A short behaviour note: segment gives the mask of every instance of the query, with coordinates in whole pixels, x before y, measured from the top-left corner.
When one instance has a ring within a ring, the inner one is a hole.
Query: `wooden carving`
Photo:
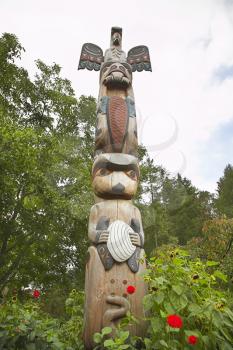
[[[120,319],[129,311],[137,318],[141,320],[139,324],[130,328],[130,333],[141,337],[145,331],[144,313],[142,302],[143,298],[146,293],[146,288],[142,275],[145,270],[144,253],[144,236],[140,212],[138,208],[132,204],[132,200],[137,190],[140,175],[137,157],[137,128],[134,98],[132,83],[132,71],[151,70],[148,47],[139,46],[130,50],[127,58],[121,47],[122,35],[122,28],[113,27],[111,33],[111,41],[110,46],[103,57],[101,48],[93,44],[84,44],[80,58],[79,69],[100,70],[100,85],[97,112],[97,118],[95,142],[95,159],[92,171],[92,181],[95,198],[95,203],[91,209],[89,220],[88,236],[92,244],[88,251],[88,259],[86,267],[85,284],[85,323],[84,336],[85,348],[89,350],[94,348],[93,338],[94,332],[100,332],[103,327],[108,326],[112,327],[113,331]],[[130,285],[135,287],[135,293],[131,294],[127,293],[127,289]]]

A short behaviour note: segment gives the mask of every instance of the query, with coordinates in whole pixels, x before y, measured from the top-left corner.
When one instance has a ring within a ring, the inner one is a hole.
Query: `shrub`
[[[23,305],[18,302],[15,296],[12,300],[5,303],[0,306],[0,349],[7,350],[42,350],[49,349],[60,350],[67,349],[63,343],[59,339],[59,322],[55,319],[50,318],[41,312],[37,303],[30,302]]]
[[[144,340],[146,349],[162,349],[185,350],[197,346],[198,350],[205,349],[232,350],[233,338],[233,314],[228,307],[225,293],[217,289],[217,279],[226,282],[226,276],[221,272],[215,269],[218,263],[211,261],[204,263],[197,259],[191,260],[185,250],[175,249],[176,250],[160,252],[157,257],[150,260],[145,279],[149,283],[150,293],[144,298],[144,304],[147,311],[150,315],[148,318],[150,322],[149,331],[149,336]]]
[[[83,312],[83,293],[73,290],[66,302],[66,310],[69,316],[68,321],[61,321],[51,317],[41,311],[39,300],[30,301],[24,304],[22,304],[18,301],[16,296],[0,305],[0,350],[72,350],[83,349],[83,345],[81,339],[82,334]]]

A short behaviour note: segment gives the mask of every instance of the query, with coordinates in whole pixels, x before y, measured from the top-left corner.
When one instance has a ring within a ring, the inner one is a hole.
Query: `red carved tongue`
[[[107,114],[108,126],[110,135],[110,139],[112,146],[114,152],[121,152],[123,147],[125,138],[126,136],[128,124],[128,111],[126,102],[123,98],[116,96],[114,96],[109,98]]]

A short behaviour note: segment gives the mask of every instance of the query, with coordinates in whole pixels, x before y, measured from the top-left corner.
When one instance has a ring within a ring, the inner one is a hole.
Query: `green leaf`
[[[171,314],[175,314],[175,310],[170,303],[166,302],[164,302],[164,307],[166,311],[169,315]]]
[[[168,344],[163,340],[160,340],[159,343],[163,346],[167,348],[168,348]]]
[[[153,317],[151,320],[151,326],[154,333],[162,332],[161,331],[161,327],[162,329],[163,324],[161,319],[157,317]]]
[[[173,285],[172,288],[176,293],[176,294],[181,295],[183,292],[183,288],[179,285]]]
[[[98,344],[101,343],[102,339],[102,335],[99,333],[95,333],[93,337],[94,342]]]
[[[207,261],[206,264],[206,266],[211,267],[211,266],[215,266],[219,265],[219,262],[213,261]]]
[[[110,347],[116,344],[115,343],[112,339],[108,339],[104,341],[104,345],[105,347],[109,347],[110,345]]]
[[[155,302],[160,305],[163,301],[165,296],[163,292],[160,292],[156,294],[153,299],[154,299]]]
[[[192,304],[189,305],[188,310],[193,314],[198,314],[202,312],[202,311],[201,307],[197,304],[192,303]]]
[[[210,346],[211,341],[210,343],[210,338],[207,336],[202,336],[202,340],[204,344],[208,346],[209,344]]]
[[[151,339],[147,338],[144,338],[145,345],[147,350],[150,350],[151,348],[152,343]]]
[[[162,318],[166,318],[167,317],[167,313],[166,313],[162,310],[160,308],[160,314]]]
[[[103,336],[104,335],[107,335],[111,333],[112,332],[112,328],[110,327],[104,327],[101,332]]]
[[[187,306],[188,302],[188,299],[186,295],[184,294],[185,295],[181,295],[180,299],[179,297],[179,302],[181,309],[183,309]]]
[[[123,341],[126,340],[129,336],[129,331],[121,331],[120,330],[119,335],[122,341],[123,339]]]
[[[218,278],[225,282],[227,282],[227,276],[220,271],[219,270],[215,270],[217,271],[214,271],[213,275]]]
[[[148,294],[149,295],[144,296],[143,301],[144,308],[146,311],[151,309],[152,308],[154,303],[153,302],[152,295]]]

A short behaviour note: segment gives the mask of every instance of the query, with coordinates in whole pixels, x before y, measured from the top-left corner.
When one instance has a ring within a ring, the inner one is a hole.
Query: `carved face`
[[[131,85],[132,81],[132,73],[131,66],[127,63],[123,63],[115,62],[113,63],[107,62],[105,63],[104,63],[101,69],[100,75],[100,79],[102,83],[108,87],[113,87],[127,88]]]
[[[121,46],[121,44],[122,38],[120,33],[119,32],[115,32],[112,36],[112,42],[114,46]]]
[[[139,170],[136,158],[132,156],[123,154],[119,154],[103,154],[98,157],[93,166],[92,177],[93,175],[93,181],[92,183],[94,191],[96,195],[102,198],[114,198],[131,199],[135,194],[137,190],[138,183],[139,177]]]

